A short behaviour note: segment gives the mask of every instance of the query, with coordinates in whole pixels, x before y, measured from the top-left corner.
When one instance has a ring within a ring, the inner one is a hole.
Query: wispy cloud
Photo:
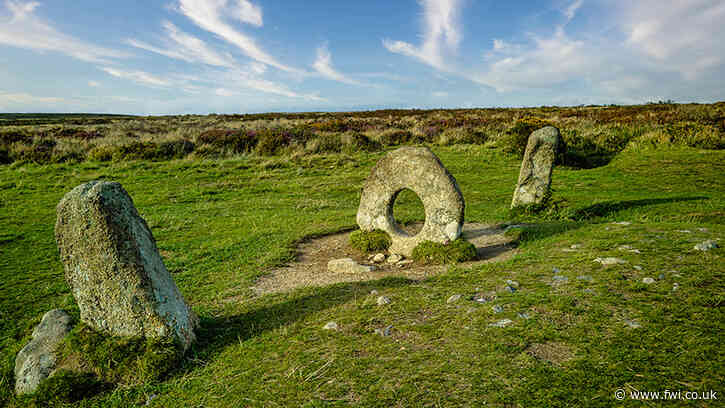
[[[0,43],[16,47],[29,49],[37,51],[55,51],[85,61],[96,63],[108,63],[111,59],[127,57],[125,53],[95,45],[60,32],[48,22],[35,15],[36,10],[41,4],[37,2],[27,2],[12,0],[7,0],[4,2],[6,9],[10,12],[9,16],[0,17]]]
[[[333,68],[331,55],[326,44],[324,44],[317,48],[317,58],[313,65],[316,71],[326,78],[343,83],[354,85],[362,85],[362,83],[346,76]]]
[[[261,75],[264,71],[260,69],[260,64],[252,63],[248,65],[238,69],[210,72],[202,77],[197,78],[198,81],[206,84],[207,86],[215,88],[215,94],[219,96],[234,96],[238,94],[243,90],[253,90],[291,98],[302,99],[312,101],[325,101],[325,99],[317,95],[311,94],[303,94],[289,89],[286,85],[262,78]]]
[[[446,56],[455,53],[462,38],[459,18],[462,5],[460,0],[420,0],[423,8],[424,24],[423,43],[419,46],[415,46],[409,43],[402,41],[383,40],[383,46],[391,52],[400,54],[415,58],[439,70],[449,70],[450,66],[445,61]]]
[[[21,105],[38,104],[51,104],[64,102],[66,99],[59,97],[54,97],[38,96],[25,93],[8,93],[0,91],[0,104],[16,105],[17,104]]]
[[[245,0],[237,0],[229,6],[228,0],[179,0],[178,10],[201,28],[216,35],[239,48],[244,54],[257,61],[288,72],[299,72],[299,70],[281,63],[257,45],[254,39],[234,28],[224,17],[259,27],[263,25],[261,8]]]
[[[154,46],[142,41],[131,39],[125,40],[129,45],[162,55],[170,58],[177,59],[192,63],[202,63],[215,66],[226,67],[233,67],[236,65],[234,59],[231,55],[219,53],[212,49],[202,40],[182,31],[172,23],[165,20],[162,24],[166,34],[165,43],[163,47]]]
[[[171,80],[164,79],[143,71],[128,71],[110,67],[101,67],[100,69],[112,76],[133,81],[141,84],[165,87],[172,85]]]
[[[571,21],[575,16],[577,11],[583,4],[583,0],[576,0],[567,7],[564,11],[564,15],[566,16],[567,20],[567,21]]]

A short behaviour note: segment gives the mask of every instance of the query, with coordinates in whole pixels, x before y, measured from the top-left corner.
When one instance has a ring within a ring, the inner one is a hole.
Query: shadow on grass
[[[582,221],[598,217],[605,217],[627,209],[652,205],[686,201],[705,200],[710,198],[705,196],[697,196],[693,197],[682,197],[660,198],[618,201],[609,201],[595,204],[575,211],[571,218],[576,221]]]
[[[402,287],[417,282],[413,280],[400,277],[389,277],[373,281],[354,282],[337,284],[332,286],[305,290],[305,292],[314,291],[312,294],[299,294],[299,291],[290,295],[284,301],[276,303],[256,306],[247,312],[236,315],[217,318],[202,318],[200,328],[196,330],[197,342],[190,351],[189,356],[196,355],[204,359],[209,358],[220,352],[229,344],[238,343],[302,319],[309,315],[347,302],[357,297],[367,296],[371,290]],[[266,297],[271,302],[277,300],[278,296],[268,296],[259,300],[263,303]],[[197,364],[193,363],[185,369],[190,369]]]

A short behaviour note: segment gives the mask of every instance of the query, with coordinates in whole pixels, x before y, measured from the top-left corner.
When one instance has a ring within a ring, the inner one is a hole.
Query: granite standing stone
[[[64,311],[57,308],[46,313],[43,317],[40,324],[35,328],[32,334],[32,339],[16,356],[14,372],[15,376],[15,392],[19,395],[35,392],[42,381],[49,377],[56,365],[57,360],[56,351],[58,345],[71,329],[71,317]]]
[[[563,148],[564,144],[558,129],[552,126],[547,126],[532,133],[529,137],[516,188],[513,197],[511,208],[535,204],[541,204],[547,196],[550,189],[552,172],[556,158]]]
[[[357,215],[357,222],[361,230],[368,231],[378,229],[384,231],[390,235],[392,243],[389,249],[390,253],[411,256],[414,248],[423,241],[431,241],[445,244],[459,237],[461,233],[464,219],[464,200],[456,181],[434,154],[427,147],[402,147],[389,153],[374,166],[364,186]],[[400,192],[407,188],[417,194],[425,208],[425,223],[418,235],[412,236],[400,228],[394,218],[393,207],[396,198]]]
[[[57,207],[57,218],[55,234],[65,272],[65,276],[80,309],[81,320],[96,329],[113,335],[128,336],[161,337],[173,336],[185,350],[195,341],[194,327],[198,325],[198,319],[185,302],[174,281],[164,265],[149,227],[136,209],[131,198],[118,182],[95,181],[78,186],[64,196]]]

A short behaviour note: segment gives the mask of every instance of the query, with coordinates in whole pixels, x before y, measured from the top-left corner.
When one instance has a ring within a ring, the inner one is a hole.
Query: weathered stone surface
[[[558,129],[552,126],[547,126],[532,133],[529,137],[516,188],[513,197],[511,208],[522,206],[542,203],[549,192],[552,172],[557,155],[563,148],[564,144]]]
[[[96,181],[78,186],[64,196],[57,207],[57,218],[55,234],[65,272],[65,276],[80,309],[82,321],[97,329],[114,335],[129,336],[162,337],[173,336],[185,350],[195,341],[194,329],[199,320],[185,302],[174,281],[164,265],[149,227],[136,209],[131,198],[119,183]]]
[[[20,395],[34,392],[42,381],[49,377],[56,365],[56,348],[71,329],[71,317],[64,311],[57,308],[46,313],[43,317],[40,324],[35,328],[32,334],[32,340],[17,354],[14,371],[15,377],[15,392]]]
[[[389,251],[394,254],[411,256],[413,250],[419,243],[427,240],[442,243],[446,243],[459,237],[461,233],[464,219],[464,200],[456,181],[452,175],[448,172],[437,157],[427,147],[402,147],[389,153],[374,166],[364,186],[357,215],[357,222],[361,230],[368,231],[379,229],[388,233],[392,241]],[[424,205],[426,219],[422,229],[417,235],[412,236],[400,228],[394,218],[393,207],[397,195],[406,188],[416,193]]]
[[[694,249],[701,251],[706,251],[718,248],[718,245],[716,241],[712,240],[708,240],[701,243],[695,244]]]
[[[328,261],[328,271],[335,273],[366,273],[375,270],[375,266],[363,265],[359,264],[351,258],[342,258]]]

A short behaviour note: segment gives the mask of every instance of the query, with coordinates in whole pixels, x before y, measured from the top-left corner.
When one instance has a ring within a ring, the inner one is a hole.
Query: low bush
[[[407,130],[397,129],[388,129],[381,133],[378,141],[385,146],[394,146],[410,142],[414,138],[411,132]]]
[[[381,230],[366,231],[358,230],[350,233],[350,245],[354,248],[366,253],[370,252],[387,250],[391,244],[391,240],[387,233]]]
[[[216,129],[203,132],[197,139],[198,142],[210,145],[227,151],[235,154],[244,153],[248,153],[254,149],[258,142],[258,138],[255,131],[237,130],[230,130]]]
[[[469,261],[476,259],[477,254],[475,246],[466,240],[460,238],[445,244],[429,241],[424,241],[413,249],[412,258],[416,261],[426,264],[445,264]]]
[[[529,137],[531,133],[546,126],[550,126],[552,124],[545,120],[533,117],[526,117],[515,122],[512,127],[506,130],[502,136],[497,141],[497,145],[502,148],[503,151],[523,157]]]

